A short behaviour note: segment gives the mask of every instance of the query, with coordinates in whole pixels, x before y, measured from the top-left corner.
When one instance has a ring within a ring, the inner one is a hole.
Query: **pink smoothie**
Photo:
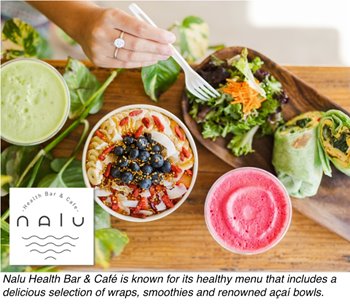
[[[267,250],[279,242],[287,230],[290,222],[291,214],[291,206],[290,199],[284,187],[275,176],[261,169],[247,167],[230,171],[218,179],[211,188],[206,198],[205,213],[206,222],[210,232],[216,240],[224,247],[233,252],[249,254],[250,253],[259,253]]]

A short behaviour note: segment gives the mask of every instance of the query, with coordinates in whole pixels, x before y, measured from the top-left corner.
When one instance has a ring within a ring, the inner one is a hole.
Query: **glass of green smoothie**
[[[13,144],[22,145],[35,145],[46,141],[55,135],[63,126],[68,116],[70,105],[70,99],[69,90],[61,74],[53,67],[47,63],[40,60],[23,58],[9,61],[5,63],[1,66],[1,137],[6,141]]]

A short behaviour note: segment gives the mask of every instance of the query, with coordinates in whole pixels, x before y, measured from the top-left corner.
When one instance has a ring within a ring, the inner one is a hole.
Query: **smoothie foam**
[[[67,117],[69,109],[69,96],[68,89],[61,75],[51,66],[42,61],[30,59],[21,59],[5,63],[1,68],[1,132],[1,136],[6,140],[12,143],[19,144],[33,144],[45,141],[56,133],[63,125]]]
[[[289,197],[283,186],[276,177],[269,173],[260,169],[250,168],[241,168],[227,173],[217,180],[209,192],[206,200],[205,215],[207,224],[210,231],[214,238],[224,247],[233,252],[242,253],[259,253],[264,251],[276,244],[283,236],[289,225],[291,214],[291,206]]]

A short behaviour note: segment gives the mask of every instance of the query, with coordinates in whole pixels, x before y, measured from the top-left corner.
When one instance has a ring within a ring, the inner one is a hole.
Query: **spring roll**
[[[299,198],[309,197],[315,195],[320,185],[323,173],[323,167],[319,156],[317,142],[317,127],[322,116],[322,112],[314,111],[302,114],[292,119],[278,129],[275,133],[274,141],[273,158],[272,162],[279,179],[284,185],[291,196]]]
[[[332,162],[337,169],[345,174],[345,175],[350,176],[350,117],[338,110],[329,110],[323,116],[318,127],[318,140],[320,156],[325,175],[331,176],[331,171],[330,162]]]

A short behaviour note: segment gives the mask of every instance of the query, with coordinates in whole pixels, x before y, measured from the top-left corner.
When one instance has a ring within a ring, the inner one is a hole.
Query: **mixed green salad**
[[[231,137],[228,147],[235,156],[240,156],[245,155],[254,151],[252,145],[254,136],[258,133],[262,135],[270,135],[283,123],[282,110],[282,105],[288,102],[288,96],[284,91],[280,82],[268,72],[263,69],[263,62],[258,56],[249,61],[247,49],[243,49],[241,54],[226,60],[222,60],[212,55],[211,61],[197,72],[215,88],[222,94],[219,98],[212,98],[207,101],[201,100],[189,93],[188,95],[190,106],[190,114],[202,128],[202,137],[214,140],[218,137]]]

